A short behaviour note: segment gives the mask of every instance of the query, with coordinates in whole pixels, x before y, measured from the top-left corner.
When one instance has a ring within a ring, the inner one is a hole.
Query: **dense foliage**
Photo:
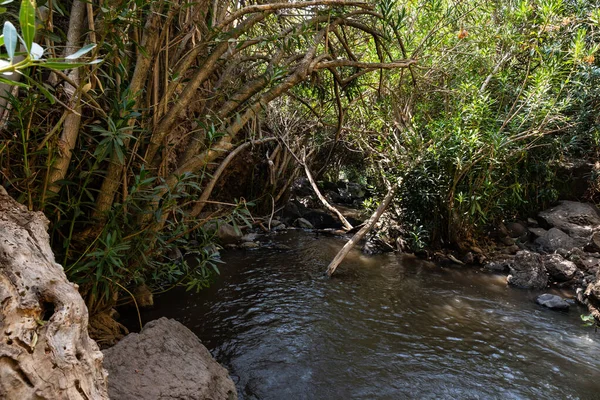
[[[54,248],[71,279],[79,283],[93,313],[110,308],[121,290],[143,281],[165,287],[180,283],[196,289],[206,285],[216,269],[215,247],[206,222],[219,217],[240,224],[251,224],[246,197],[270,207],[285,200],[286,189],[307,163],[318,178],[336,180],[343,177],[371,185],[376,194],[395,182],[402,183],[394,207],[414,248],[433,242],[461,243],[491,220],[526,214],[557,199],[557,171],[570,161],[594,159],[600,138],[597,113],[599,71],[596,60],[600,11],[596,2],[549,0],[438,0],[382,1],[318,0],[301,2],[159,1],[22,1],[36,12],[36,40],[46,51],[19,68],[28,87],[0,85],[6,101],[0,102],[0,168],[2,185],[31,209],[43,211],[50,218]],[[220,174],[218,164],[232,162],[223,156],[248,142],[252,168],[239,168],[238,192],[217,202],[209,200]],[[199,267],[164,256],[175,248],[191,247],[199,257]],[[91,51],[87,63],[58,66],[51,63],[81,50]],[[18,5],[8,3],[4,16],[18,26]],[[5,45],[0,69],[13,62]]]

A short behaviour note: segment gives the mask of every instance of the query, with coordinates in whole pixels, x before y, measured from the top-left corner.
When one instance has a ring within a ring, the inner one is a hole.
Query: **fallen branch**
[[[353,229],[353,227],[339,211],[334,207],[329,204],[325,198],[320,192],[314,180],[305,160],[303,164],[306,175],[314,191],[321,202],[324,206],[326,208],[331,212],[335,214],[342,223],[347,231]]]
[[[389,190],[384,199],[375,212],[364,225],[343,247],[329,265],[327,271],[328,276],[332,276],[336,269],[350,251],[372,228],[381,216],[390,203],[394,195],[397,188],[397,184]]]

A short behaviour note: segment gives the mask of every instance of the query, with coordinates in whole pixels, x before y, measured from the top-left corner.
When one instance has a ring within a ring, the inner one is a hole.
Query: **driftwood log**
[[[394,195],[398,185],[395,186],[391,187],[380,205],[363,226],[342,248],[328,266],[327,270],[327,274],[330,278],[337,268],[351,250],[373,227],[377,222],[390,203]]]
[[[106,374],[102,367],[103,356],[97,345],[88,335],[88,311],[75,285],[68,281],[62,267],[55,262],[50,246],[47,231],[48,221],[41,212],[31,212],[11,198],[0,185],[0,399],[78,399],[108,399]]]

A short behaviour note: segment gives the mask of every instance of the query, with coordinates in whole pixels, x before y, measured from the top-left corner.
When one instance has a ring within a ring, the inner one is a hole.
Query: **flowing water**
[[[573,306],[568,313],[553,312],[537,306],[533,300],[538,293],[508,288],[503,277],[471,269],[445,268],[406,256],[389,255],[366,257],[352,251],[332,280],[323,275],[327,265],[344,243],[343,239],[290,230],[269,239],[281,245],[279,249],[260,248],[252,251],[229,251],[224,254],[220,277],[212,287],[198,294],[179,291],[169,292],[158,299],[158,307],[143,314],[146,320],[164,316],[176,318],[195,332],[220,363],[227,367],[237,385],[240,399],[550,399],[600,399],[600,333],[582,326],[579,316],[583,310]]]

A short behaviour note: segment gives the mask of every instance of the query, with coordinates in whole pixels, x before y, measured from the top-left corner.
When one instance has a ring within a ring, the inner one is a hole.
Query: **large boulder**
[[[104,365],[109,373],[108,385],[110,398],[122,400],[147,400],[170,399],[203,400],[203,399],[226,400],[237,399],[236,388],[226,369],[216,362],[200,341],[187,327],[172,319],[162,318],[148,323],[139,334],[133,333],[127,336],[115,346],[104,351]]]
[[[540,250],[544,252],[553,253],[559,250],[563,249],[567,251],[571,250],[576,247],[578,247],[578,243],[572,238],[564,232],[557,228],[552,228],[536,239],[534,243]]]
[[[552,254],[544,257],[544,265],[551,279],[555,281],[562,282],[569,281],[574,277],[578,270],[576,264],[571,261],[566,260],[561,256],[557,254]]]
[[[241,231],[237,228],[226,222],[221,220],[217,220],[215,221],[210,221],[204,226],[204,230],[208,233],[213,235],[216,237],[220,244],[235,244],[241,241],[242,235]]]
[[[515,257],[513,263],[509,264],[510,274],[507,278],[507,281],[510,285],[522,288],[533,289],[542,289],[546,287],[548,283],[548,276],[545,270],[542,257],[540,254],[539,254],[524,250],[518,252]]]
[[[545,211],[539,213],[539,217],[544,221],[546,225],[557,228],[564,232],[576,241],[577,247],[582,247],[587,244],[594,231],[600,227],[600,216],[596,207],[590,204],[571,201],[562,201],[560,204]]]

